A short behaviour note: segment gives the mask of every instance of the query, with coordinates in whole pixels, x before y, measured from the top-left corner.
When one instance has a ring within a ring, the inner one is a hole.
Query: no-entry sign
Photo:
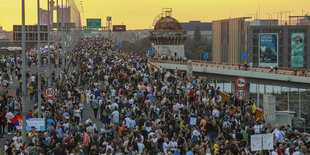
[[[235,92],[235,96],[236,96],[238,100],[244,100],[245,99],[247,94],[245,90],[243,89],[239,89]]]
[[[238,77],[235,82],[237,88],[245,88],[247,84],[247,82],[245,78],[243,77]]]
[[[47,98],[51,98],[55,97],[56,93],[56,89],[53,87],[47,87],[44,92],[44,96]]]

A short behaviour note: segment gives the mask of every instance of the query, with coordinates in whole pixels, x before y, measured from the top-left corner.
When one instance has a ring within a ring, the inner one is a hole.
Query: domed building
[[[153,42],[155,50],[159,55],[164,55],[173,57],[174,56],[183,57],[185,56],[184,47],[184,42],[186,39],[187,32],[182,30],[182,26],[181,25],[176,19],[171,17],[170,15],[166,15],[166,16],[160,18],[156,23],[154,27],[154,30],[150,31],[150,38],[151,42]]]

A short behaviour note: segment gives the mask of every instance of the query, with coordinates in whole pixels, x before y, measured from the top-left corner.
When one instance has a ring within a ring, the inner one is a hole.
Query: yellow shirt
[[[29,93],[33,93],[33,86],[30,86],[29,89]]]
[[[256,105],[254,103],[252,107],[252,112],[253,114],[256,113]]]
[[[81,102],[84,102],[85,100],[85,95],[83,94],[81,94]]]
[[[217,153],[219,151],[219,147],[218,144],[215,143],[214,146],[214,153]]]

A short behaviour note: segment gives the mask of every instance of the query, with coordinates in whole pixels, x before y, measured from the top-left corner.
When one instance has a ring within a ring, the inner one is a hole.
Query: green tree
[[[201,41],[201,36],[200,27],[198,26],[196,26],[194,32],[194,40],[197,41]]]
[[[151,43],[148,37],[145,37],[145,38],[138,40],[137,40],[134,42],[123,42],[121,49],[127,52],[135,52],[139,54],[143,54],[142,55],[146,53],[146,51],[151,49]]]

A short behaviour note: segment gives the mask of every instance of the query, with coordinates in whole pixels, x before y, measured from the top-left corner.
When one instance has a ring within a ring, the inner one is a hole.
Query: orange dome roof
[[[168,30],[175,31],[181,31],[182,29],[182,27],[180,23],[175,19],[169,16],[165,16],[167,17],[163,17],[157,21],[154,27],[154,30],[163,30],[170,31]]]

